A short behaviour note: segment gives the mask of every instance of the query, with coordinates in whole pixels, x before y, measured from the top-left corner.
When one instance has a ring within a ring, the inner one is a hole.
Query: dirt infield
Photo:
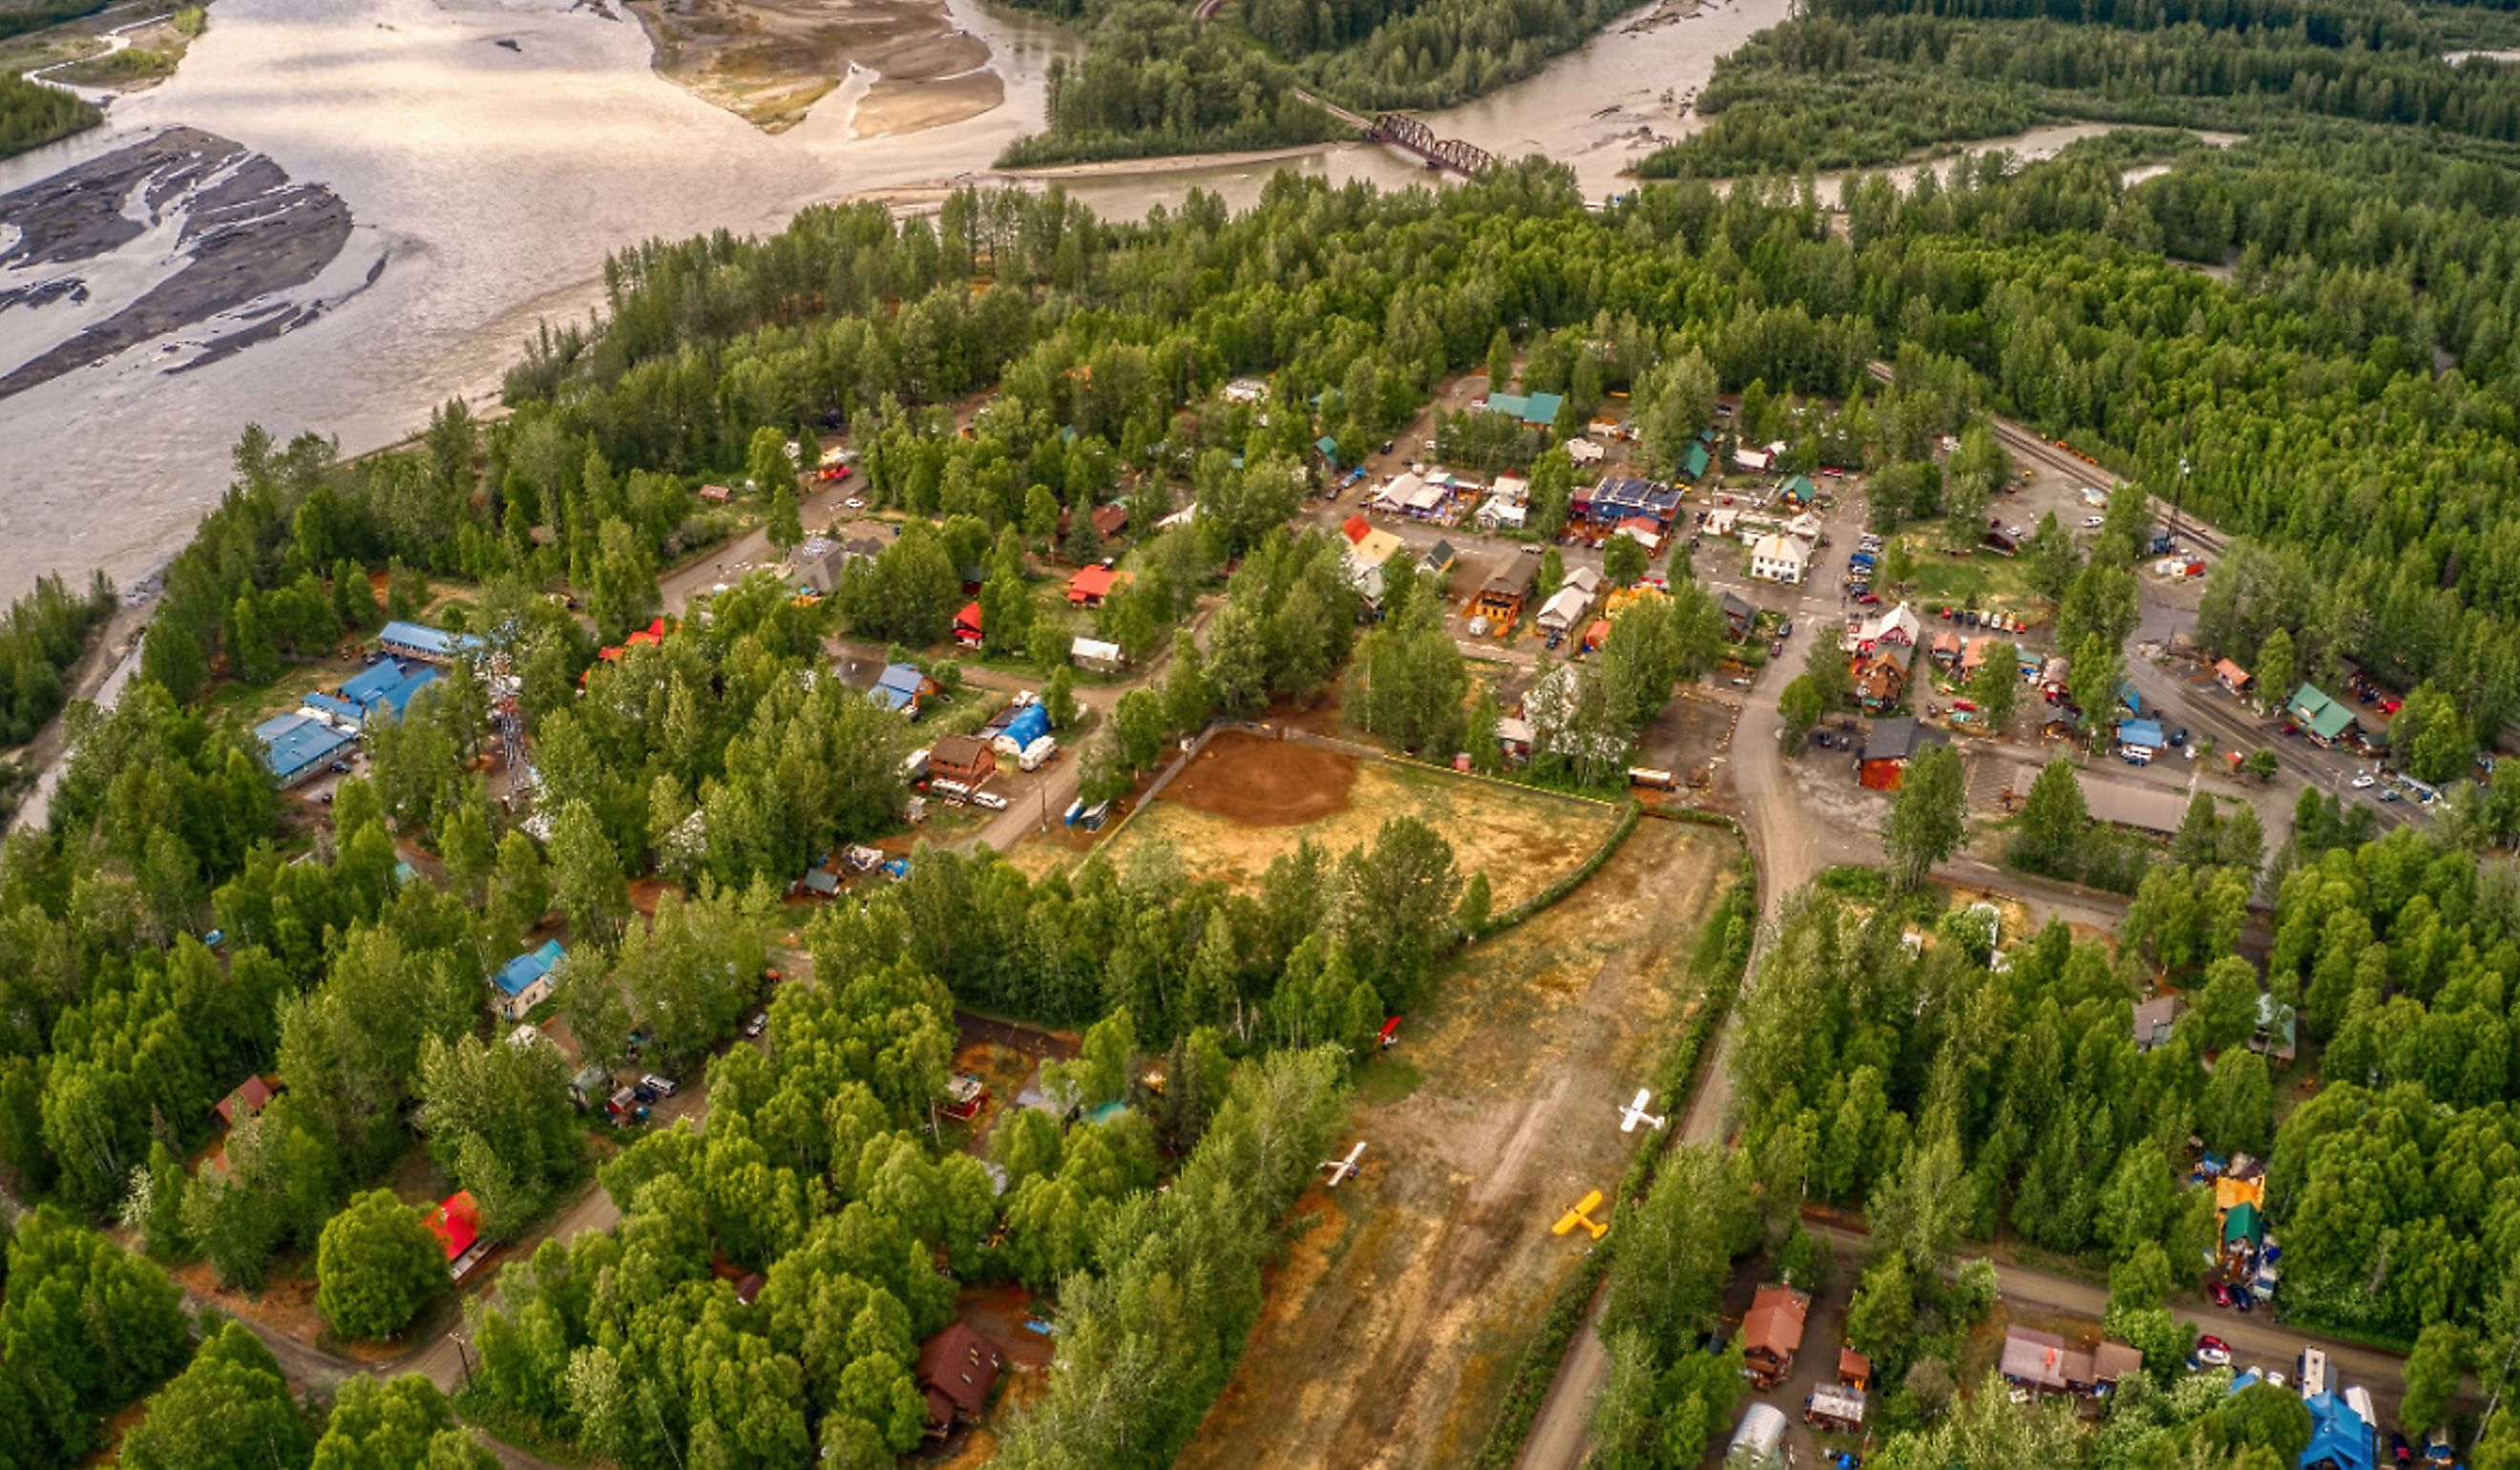
[[[1238,730],[1219,733],[1164,793],[1162,799],[1251,826],[1300,825],[1347,811],[1359,765],[1357,757],[1312,745],[1270,739]]]
[[[1487,873],[1496,907],[1502,910],[1539,892],[1596,852],[1617,819],[1613,808],[1415,766],[1356,758],[1311,746],[1235,733],[1212,740],[1196,763],[1137,815],[1109,847],[1109,857],[1121,862],[1130,848],[1150,841],[1168,841],[1181,852],[1191,871],[1245,887],[1256,885],[1272,861],[1308,838],[1334,855],[1371,842],[1385,820],[1406,815],[1426,822],[1451,844],[1462,871]]]
[[[1697,929],[1728,885],[1739,847],[1717,829],[1649,821],[1585,887],[1537,918],[1459,957],[1437,987],[1437,1000],[1408,1020],[1397,1048],[1368,1064],[1346,1142],[1367,1140],[1363,1174],[1333,1193],[1316,1188],[1297,1207],[1307,1225],[1271,1275],[1263,1319],[1236,1375],[1179,1462],[1187,1470],[1463,1465],[1475,1454],[1496,1413],[1502,1389],[1548,1305],[1589,1243],[1551,1235],[1551,1222],[1587,1189],[1614,1187],[1642,1137],[1619,1133],[1616,1112],[1693,1002],[1686,970]]]

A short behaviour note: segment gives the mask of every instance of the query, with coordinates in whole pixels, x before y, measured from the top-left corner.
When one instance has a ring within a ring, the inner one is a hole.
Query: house
[[[886,709],[905,713],[914,720],[919,716],[925,700],[937,691],[937,684],[916,666],[904,662],[886,665],[869,693]]]
[[[1506,716],[1499,719],[1497,726],[1497,735],[1502,755],[1509,761],[1527,760],[1532,752],[1535,738],[1535,731],[1530,721],[1519,716]]]
[[[1420,569],[1439,580],[1448,577],[1458,560],[1458,554],[1448,541],[1439,539],[1418,558]]]
[[[959,781],[975,788],[994,775],[997,767],[996,751],[990,741],[968,735],[949,735],[938,739],[930,749],[929,768],[931,778]]]
[[[1570,579],[1568,583],[1548,599],[1535,618],[1535,625],[1544,633],[1560,637],[1571,630],[1583,619],[1591,604],[1592,598]]]
[[[1603,576],[1598,568],[1587,565],[1580,565],[1566,571],[1561,582],[1561,588],[1571,588],[1581,591],[1588,600],[1598,595],[1603,583]]]
[[[1128,529],[1129,515],[1128,506],[1121,503],[1113,503],[1094,508],[1088,515],[1099,539],[1106,542],[1122,535]],[[1063,545],[1072,521],[1072,509],[1062,507],[1056,533]]]
[[[386,653],[432,663],[446,663],[459,653],[471,652],[483,646],[483,640],[475,636],[451,633],[428,626],[398,620],[387,623],[379,635],[380,645]]]
[[[280,1091],[280,1084],[271,1078],[260,1076],[249,1076],[247,1080],[218,1102],[212,1110],[224,1128],[232,1129],[257,1115]]]
[[[1755,1386],[1763,1390],[1773,1387],[1790,1372],[1794,1355],[1800,1347],[1811,1298],[1781,1284],[1759,1288],[1743,1320],[1742,1334],[1745,1367]]]
[[[471,1191],[461,1190],[447,1198],[432,1210],[426,1223],[440,1242],[451,1278],[460,1283],[490,1252],[494,1243],[480,1237],[478,1205]]]
[[[272,717],[253,728],[253,735],[265,746],[264,759],[267,770],[283,788],[293,786],[320,773],[341,750],[353,744],[356,737],[321,718],[298,711]]]
[[[2102,778],[2086,772],[2078,773],[2088,814],[2092,821],[2163,838],[2177,831],[2184,819],[2189,797],[2182,791]]]
[[[1262,379],[1247,378],[1238,378],[1226,383],[1221,391],[1226,402],[1239,404],[1252,404],[1260,402],[1267,394],[1267,383]]]
[[[1334,435],[1323,434],[1313,441],[1313,448],[1332,470],[1336,470],[1340,465],[1338,446]]]
[[[1725,620],[1728,637],[1734,642],[1746,642],[1755,631],[1756,609],[1744,600],[1730,591],[1724,591],[1719,598],[1719,608]]]
[[[2149,1051],[2167,1043],[2173,1034],[2177,1021],[2186,1008],[2183,999],[2176,995],[2161,995],[2136,1004],[2133,1009],[2133,1039],[2138,1052]]]
[[[720,484],[710,483],[701,485],[697,496],[706,504],[719,505],[730,504],[733,498],[733,491],[728,487]]]
[[[1476,520],[1480,529],[1488,531],[1522,529],[1527,519],[1527,508],[1520,503],[1510,502],[1500,496],[1491,496],[1480,507],[1476,513]]]
[[[1361,536],[1351,538],[1347,554],[1357,565],[1372,567],[1379,567],[1404,549],[1404,543],[1393,532],[1368,525]]]
[[[1569,515],[1598,527],[1615,527],[1628,522],[1643,522],[1640,528],[1661,535],[1668,532],[1679,518],[1684,492],[1676,487],[1634,476],[1619,476],[1593,486],[1576,486],[1570,494]]]
[[[2138,759],[2148,760],[2167,747],[2166,737],[2159,722],[2152,719],[2129,719],[2118,723],[2116,735],[2118,751],[2131,755],[2139,752]]]
[[[1797,507],[1808,506],[1816,498],[1817,490],[1809,476],[1797,473],[1789,477],[1782,485],[1779,492],[1785,501]]]
[[[977,649],[983,643],[983,609],[976,600],[966,604],[954,617],[953,636],[961,646]]]
[[[1851,651],[1870,652],[1884,646],[1903,646],[1913,650],[1922,636],[1922,621],[1904,601],[1861,621],[1852,629]]]
[[[1564,446],[1571,460],[1579,467],[1598,464],[1606,455],[1603,447],[1587,439],[1578,437],[1566,441]]]
[[[1644,516],[1632,516],[1619,521],[1612,529],[1612,536],[1626,536],[1638,542],[1651,557],[1661,551],[1662,537],[1656,522]]]
[[[2069,696],[2070,660],[2059,654],[2048,657],[2040,670],[2039,681],[2044,695],[2052,702]]]
[[[1706,444],[1701,441],[1692,441],[1682,455],[1679,468],[1681,477],[1692,483],[1702,479],[1711,467],[1711,457]]]
[[[2373,1470],[2375,1426],[2345,1398],[2324,1390],[2303,1400],[2312,1421],[2311,1441],[2296,1462],[2300,1470]],[[2428,1454],[2427,1463],[2439,1463]]]
[[[519,1020],[551,996],[553,972],[565,955],[563,947],[556,940],[546,942],[535,950],[518,956],[506,962],[492,978],[492,983],[502,995],[496,1005],[502,1017],[512,1022]]]
[[[1525,601],[1535,587],[1536,568],[1526,559],[1517,556],[1509,557],[1495,568],[1482,584],[1472,602],[1470,611],[1489,620],[1500,628],[1508,627],[1519,617]]]
[[[1736,468],[1747,473],[1764,473],[1768,471],[1773,462],[1771,455],[1763,451],[1750,448],[1736,448],[1731,457]]]
[[[2254,677],[2228,658],[2219,659],[2214,668],[2215,678],[2226,690],[2235,695],[2244,694],[2254,683]]]
[[[1524,477],[1508,473],[1497,475],[1490,489],[1493,498],[1514,507],[1524,506],[1528,499],[1528,482]]]
[[[1937,666],[1948,670],[1957,668],[1963,649],[1963,641],[1956,631],[1944,630],[1933,634],[1928,650],[1930,660]]]
[[[1079,569],[1068,581],[1067,598],[1071,606],[1098,607],[1112,591],[1124,581],[1125,577],[1108,567],[1098,564]]]
[[[1533,393],[1528,395],[1491,392],[1485,401],[1486,412],[1510,416],[1526,427],[1548,428],[1555,423],[1562,406],[1562,395],[1555,393]]]
[[[2351,708],[2337,702],[2306,681],[2286,703],[2285,712],[2313,741],[2322,746],[2331,746],[2351,738],[2358,731],[2358,722]]]
[[[1080,637],[1072,640],[1069,657],[1072,663],[1091,672],[1109,674],[1119,672],[1126,664],[1124,652],[1117,644]]]
[[[2103,1341],[2090,1352],[2068,1345],[2063,1338],[2051,1333],[2015,1325],[2007,1329],[2000,1359],[2000,1371],[2006,1380],[2035,1394],[2072,1393],[2092,1397],[2114,1388],[2117,1383],[2140,1369],[2141,1354],[2133,1348]]]
[[[1929,744],[1942,743],[1942,736],[1908,715],[1874,721],[1858,764],[1860,784],[1868,789],[1897,792],[1904,780],[1904,773],[1910,762]]]
[[[913,1374],[926,1401],[929,1435],[943,1436],[959,1423],[976,1423],[983,1413],[1004,1363],[1000,1352],[967,1324],[957,1320],[920,1346]]]
[[[835,529],[834,534],[810,536],[791,557],[790,564],[797,588],[825,597],[836,591],[849,567],[878,558],[897,535],[896,529],[883,522],[863,519]]]

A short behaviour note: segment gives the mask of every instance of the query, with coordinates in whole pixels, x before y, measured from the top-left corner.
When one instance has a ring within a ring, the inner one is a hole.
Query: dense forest
[[[2315,119],[2398,128],[2502,146],[2520,139],[2520,72],[2491,62],[2460,66],[2443,60],[2455,47],[2507,46],[2520,32],[2506,12],[2418,5],[2403,0],[2272,0],[2269,3],[2103,4],[2066,9],[2027,0],[1905,3],[1901,0],[1822,0],[1725,58],[1695,105],[1712,124],[1649,157],[1639,170],[1647,177],[1717,176],[1887,163],[1927,146],[2005,135],[2037,122],[2084,119],[2203,128],[2290,130]]]
[[[103,114],[94,105],[60,88],[28,80],[14,72],[0,72],[0,158],[29,150],[98,124]],[[8,12],[0,12],[0,35],[5,35]]]

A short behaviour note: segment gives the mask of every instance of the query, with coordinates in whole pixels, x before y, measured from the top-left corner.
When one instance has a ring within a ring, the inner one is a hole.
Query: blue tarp
[[[2118,725],[2117,734],[2119,744],[2154,750],[2164,749],[2165,737],[2159,723],[2153,720],[2127,720]]]
[[[1050,732],[1050,727],[1046,712],[1041,705],[1035,704],[1019,710],[1007,726],[1004,732],[1005,736],[1012,741],[1019,751]]]

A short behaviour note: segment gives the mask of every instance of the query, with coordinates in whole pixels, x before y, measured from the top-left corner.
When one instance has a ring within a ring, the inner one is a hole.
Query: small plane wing
[[[1650,1100],[1650,1088],[1640,1088],[1633,1101],[1630,1105],[1630,1111],[1643,1115]]]

